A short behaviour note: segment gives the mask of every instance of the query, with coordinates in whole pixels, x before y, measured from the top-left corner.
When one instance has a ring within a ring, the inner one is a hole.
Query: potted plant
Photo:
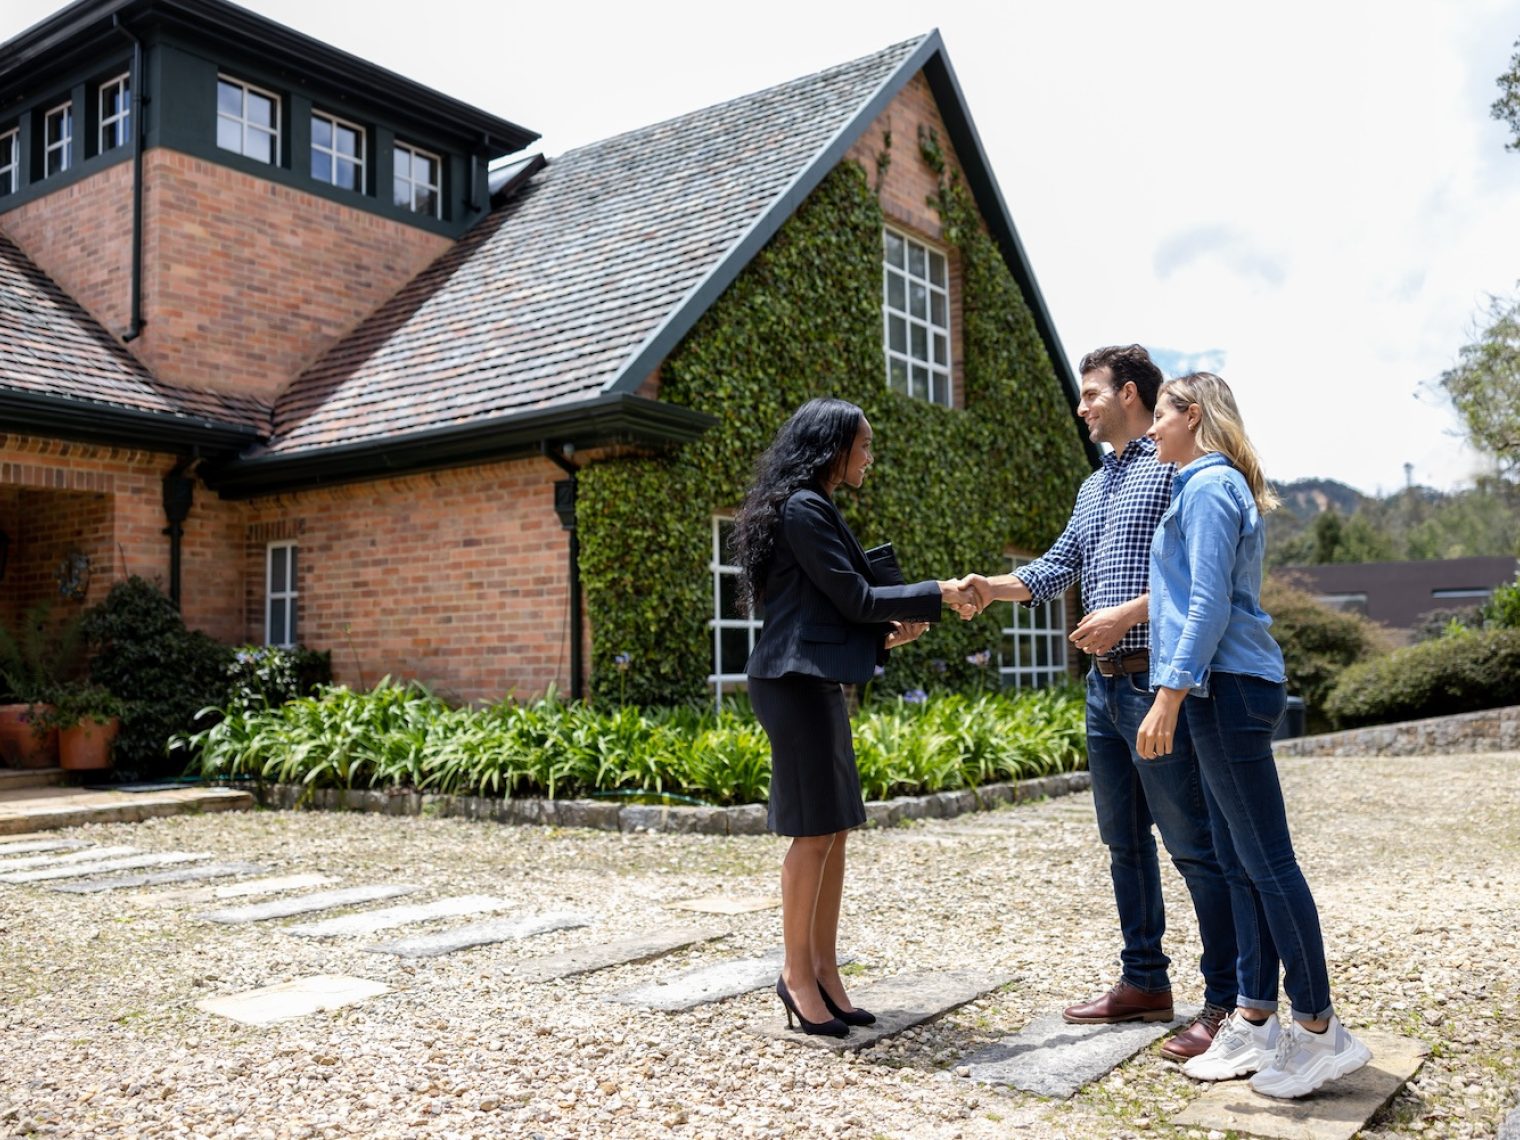
[[[102,686],[79,682],[71,682],[57,686],[49,692],[47,708],[40,718],[42,725],[57,732],[59,767],[68,770],[97,770],[110,768],[112,764],[111,749],[120,728],[120,719],[125,710],[124,702]]]
[[[43,768],[57,765],[58,735],[45,718],[48,694],[79,666],[81,642],[79,619],[75,618],[60,624],[52,620],[50,604],[44,602],[27,609],[15,634],[0,624],[0,762],[12,767]]]

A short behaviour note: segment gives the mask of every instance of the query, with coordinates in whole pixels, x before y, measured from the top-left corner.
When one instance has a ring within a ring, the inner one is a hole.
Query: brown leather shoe
[[[1063,1010],[1063,1019],[1069,1023],[1116,1023],[1132,1021],[1170,1021],[1174,1015],[1172,995],[1170,989],[1153,993],[1141,990],[1120,979],[1105,995],[1089,1002],[1071,1006]]]
[[[1169,1059],[1181,1062],[1204,1053],[1212,1042],[1223,1020],[1233,1011],[1229,1008],[1205,1002],[1202,1012],[1184,1029],[1165,1042],[1161,1049],[1162,1055]]]

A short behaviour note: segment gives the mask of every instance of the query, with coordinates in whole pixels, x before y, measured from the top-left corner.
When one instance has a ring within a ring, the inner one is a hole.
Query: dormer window
[[[341,188],[360,192],[364,191],[365,134],[362,127],[322,112],[314,112],[311,121],[311,172],[314,179]]]
[[[394,204],[402,209],[436,218],[441,216],[441,159],[435,154],[398,142],[394,150]]]
[[[99,89],[99,126],[98,153],[104,153],[129,143],[130,137],[128,132],[130,119],[131,105],[129,74],[125,73],[101,85]]]
[[[16,193],[19,183],[19,160],[20,156],[19,129],[14,128],[6,132],[0,133],[0,196]]]
[[[72,165],[71,158],[73,135],[73,112],[71,103],[64,103],[46,112],[44,120],[44,176],[51,176],[67,171]]]
[[[275,94],[226,76],[220,76],[218,82],[217,146],[257,161],[273,165],[279,162],[279,124],[280,98]]]

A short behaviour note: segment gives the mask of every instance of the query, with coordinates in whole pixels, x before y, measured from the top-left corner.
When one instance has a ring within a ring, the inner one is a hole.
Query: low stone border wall
[[[1406,756],[1520,750],[1520,705],[1455,715],[1367,727],[1276,742],[1273,751],[1284,756]]]
[[[626,832],[647,831],[733,835],[766,835],[766,804],[752,804],[729,807],[696,807],[622,804],[601,800],[563,800],[528,798],[498,798],[426,794],[404,791],[323,789],[312,791],[297,785],[266,785],[261,788],[238,787],[253,791],[261,806],[283,809],[303,808],[358,811],[405,816],[423,815],[488,820],[501,823],[593,828]],[[1081,771],[1025,780],[866,803],[867,826],[889,826],[917,818],[947,818],[1025,800],[1059,796],[1089,788],[1090,774]]]

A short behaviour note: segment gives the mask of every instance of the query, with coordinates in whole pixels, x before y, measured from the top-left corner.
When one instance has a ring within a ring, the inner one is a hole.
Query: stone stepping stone
[[[1022,1031],[965,1057],[954,1071],[975,1081],[1003,1085],[1053,1098],[1068,1099],[1084,1086],[1102,1076],[1168,1032],[1196,1017],[1197,1008],[1177,1007],[1175,1019],[1168,1022],[1131,1022],[1112,1024],[1069,1024],[1058,1013],[1046,1014],[1030,1022]]]
[[[87,848],[93,845],[87,842],[76,840],[26,840],[7,843],[0,847],[0,858],[26,853],[30,853]],[[0,866],[11,868],[12,864],[8,862],[0,862]]]
[[[386,954],[408,958],[437,957],[465,949],[533,936],[537,934],[590,925],[592,916],[566,912],[557,912],[541,915],[477,923],[431,934],[416,936],[364,947],[365,952]]]
[[[725,937],[728,932],[716,929],[691,927],[581,947],[563,953],[517,962],[503,967],[501,975],[523,983],[537,983],[573,976],[619,965],[630,964],[652,959],[689,945]]]
[[[1355,1030],[1356,1035],[1373,1051],[1373,1060],[1361,1070],[1326,1085],[1307,1097],[1290,1101],[1268,1098],[1255,1093],[1245,1079],[1212,1085],[1172,1121],[1181,1127],[1234,1131],[1275,1140],[1349,1140],[1366,1126],[1371,1117],[1390,1101],[1421,1066],[1427,1051],[1422,1042],[1381,1032]]]
[[[174,870],[91,878],[77,882],[55,885],[49,889],[57,892],[84,894],[172,883],[259,873],[269,870],[266,866],[244,862],[226,862],[206,864]]]
[[[336,881],[332,877],[316,873],[306,873],[268,878],[211,888],[201,888],[142,896],[137,901],[145,905],[160,906],[220,901],[257,895],[324,886]]]
[[[63,878],[82,877],[101,873],[170,865],[202,860],[209,857],[204,853],[169,852],[156,854],[148,854],[78,863],[73,865],[5,874],[0,874],[0,881],[15,883],[33,883]]]
[[[39,854],[0,862],[0,873],[8,874],[14,872],[52,866],[63,866],[107,858],[139,854],[141,850],[128,846],[93,848],[66,855],[58,854]]]
[[[240,993],[202,1000],[196,1004],[199,1009],[249,1025],[263,1026],[357,1003],[390,991],[390,987],[378,982],[342,975],[316,975]]]
[[[243,906],[203,912],[194,916],[202,920],[224,924],[241,924],[354,905],[412,894],[422,889],[416,885],[371,885],[323,892]]]
[[[716,895],[667,904],[670,908],[703,913],[730,915],[755,912],[781,907],[781,900],[779,896],[741,896],[735,897]]]
[[[1010,973],[976,970],[958,970],[898,975],[850,991],[851,1000],[859,1007],[870,1010],[878,1018],[874,1025],[852,1028],[846,1038],[807,1035],[800,1030],[788,1030],[785,1011],[777,1000],[764,1018],[751,1023],[750,1029],[763,1036],[840,1052],[859,1050],[920,1023],[929,1021],[1001,987],[1013,979]]]
[[[366,934],[432,919],[486,913],[507,909],[511,904],[499,898],[481,895],[470,895],[442,899],[423,904],[397,906],[287,927],[285,933],[306,937],[328,937],[351,934]]]
[[[759,957],[736,959],[701,967],[606,996],[604,1000],[643,1008],[670,1011],[681,1011],[774,985],[783,960],[783,951],[775,950]],[[852,956],[840,956],[840,965],[853,961]]]

